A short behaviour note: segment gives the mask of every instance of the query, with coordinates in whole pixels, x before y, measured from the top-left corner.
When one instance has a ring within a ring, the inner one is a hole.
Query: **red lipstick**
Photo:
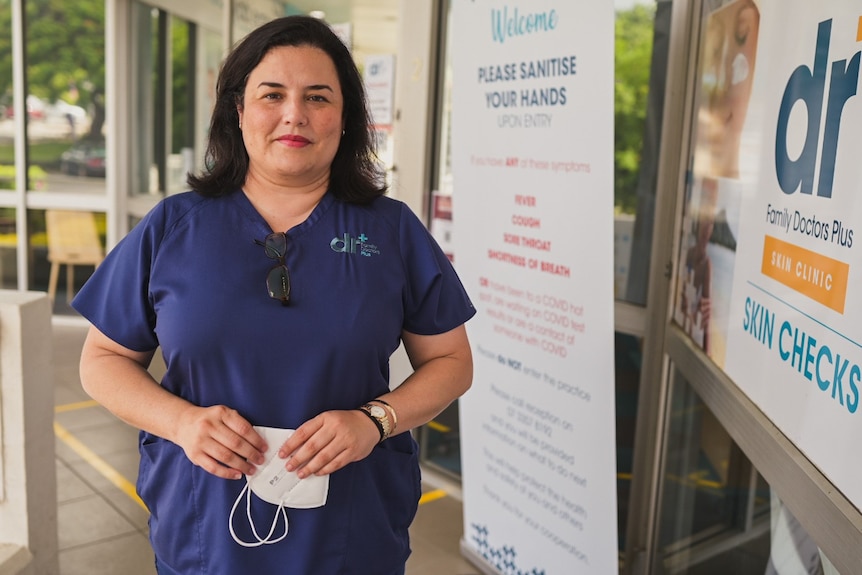
[[[278,141],[282,142],[291,147],[302,147],[307,145],[311,143],[311,141],[304,137],[299,135],[285,135],[278,138]]]

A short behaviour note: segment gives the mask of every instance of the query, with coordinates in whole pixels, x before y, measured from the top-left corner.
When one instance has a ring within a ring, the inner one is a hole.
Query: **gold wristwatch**
[[[382,441],[389,437],[392,431],[392,423],[390,420],[388,412],[383,406],[371,403],[367,403],[357,408],[367,415],[376,425],[380,434],[380,441]]]

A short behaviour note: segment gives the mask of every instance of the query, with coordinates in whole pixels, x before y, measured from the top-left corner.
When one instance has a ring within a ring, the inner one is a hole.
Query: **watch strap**
[[[371,413],[367,406],[364,405],[356,409],[365,414],[374,424],[377,428],[379,432],[380,436],[380,443],[385,439],[385,430],[381,422],[375,417]]]

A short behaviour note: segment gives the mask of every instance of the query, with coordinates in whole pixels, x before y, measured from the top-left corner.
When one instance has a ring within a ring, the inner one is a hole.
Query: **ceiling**
[[[397,48],[397,31],[399,11],[399,0],[288,0],[289,5],[303,12],[309,13],[314,10],[320,10],[325,13],[324,20],[333,25],[349,23],[351,27],[352,41],[352,49],[358,62],[362,62],[366,55],[394,53]]]

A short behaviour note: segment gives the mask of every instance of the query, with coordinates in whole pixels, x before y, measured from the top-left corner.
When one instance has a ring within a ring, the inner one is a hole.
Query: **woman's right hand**
[[[122,420],[133,426],[169,440],[180,446],[190,461],[213,475],[228,479],[237,479],[255,472],[255,464],[262,464],[267,445],[251,424],[236,411],[225,406],[202,407],[194,405],[172,393],[159,384],[147,370],[156,350],[140,351],[133,350],[113,341],[92,325],[83,346],[80,367],[81,382],[86,392]]]
[[[180,414],[177,421],[174,435],[175,441],[184,451],[190,461],[215,476],[227,479],[239,479],[244,475],[255,474],[256,466],[264,463],[264,454],[267,448],[266,442],[254,429],[252,425],[235,410],[224,406],[201,407],[191,405]]]

